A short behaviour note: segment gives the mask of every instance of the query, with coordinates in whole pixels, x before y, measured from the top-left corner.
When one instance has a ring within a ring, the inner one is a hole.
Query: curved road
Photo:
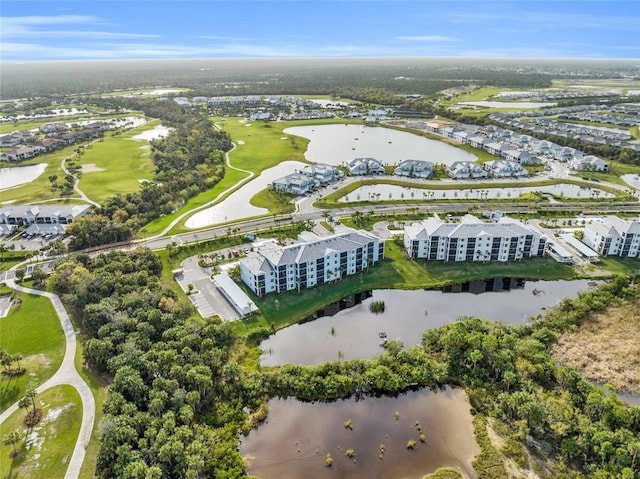
[[[61,385],[71,385],[78,391],[82,404],[82,422],[76,443],[64,477],[66,479],[78,479],[85,456],[86,448],[89,442],[93,427],[95,416],[95,401],[92,393],[88,385],[80,375],[75,367],[76,339],[75,331],[68,315],[60,299],[57,295],[48,292],[26,288],[16,284],[13,279],[6,279],[6,285],[17,291],[47,297],[52,303],[62,326],[66,342],[65,355],[59,368],[53,376],[36,388],[36,392],[40,393],[50,388]],[[0,414],[0,424],[6,420],[10,415],[18,409],[18,403],[16,402]]]

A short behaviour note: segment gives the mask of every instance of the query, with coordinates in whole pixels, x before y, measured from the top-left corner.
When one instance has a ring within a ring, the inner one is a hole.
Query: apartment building
[[[486,223],[471,215],[465,215],[459,223],[447,223],[435,217],[404,227],[404,245],[410,257],[448,261],[499,261],[503,262],[544,255],[547,238],[534,227],[506,217],[500,218],[497,222]]]
[[[384,258],[384,241],[366,231],[360,230],[341,233],[311,241],[306,241],[284,247],[274,244],[262,246],[255,252],[250,252],[240,263],[242,281],[258,296],[274,292],[278,293],[296,289],[300,290],[355,274],[366,269]]]
[[[636,220],[624,220],[614,216],[608,216],[599,221],[593,221],[592,223],[585,225],[583,241],[585,244],[603,256],[638,257],[640,248],[640,221]]]

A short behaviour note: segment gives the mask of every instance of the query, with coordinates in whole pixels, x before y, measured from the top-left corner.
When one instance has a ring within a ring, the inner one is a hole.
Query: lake
[[[329,403],[306,403],[291,399],[273,399],[269,401],[269,413],[266,421],[241,441],[240,452],[246,463],[248,473],[264,479],[299,478],[363,479],[376,478],[402,479],[409,478],[419,479],[441,467],[455,467],[468,478],[477,478],[470,462],[480,451],[474,437],[469,404],[465,391],[447,388],[439,393],[425,389],[407,392],[396,397],[369,397],[357,402],[352,399],[342,400]],[[330,467],[324,466],[327,453],[331,454],[334,464]],[[345,456],[347,448],[355,451],[355,461]],[[407,449],[406,445],[411,438],[417,442],[414,450]],[[352,420],[353,430],[345,429],[344,422]],[[418,425],[425,436],[425,443],[420,442]],[[384,445],[384,453],[380,459],[380,445]]]
[[[640,175],[638,174],[624,174],[626,175],[621,175],[621,179],[631,186],[635,188],[640,188]]]
[[[36,179],[45,171],[47,164],[43,163],[39,164],[6,168],[0,168],[0,190],[6,189],[26,183],[28,183]]]
[[[473,316],[499,321],[508,324],[521,323],[553,306],[565,297],[575,297],[580,291],[588,289],[590,280],[560,281],[528,281],[506,278],[497,278],[489,281],[476,281],[450,287],[445,290],[376,290],[354,299],[331,305],[317,313],[317,319],[290,326],[277,332],[259,345],[262,350],[261,366],[277,366],[285,363],[310,365],[341,359],[373,358],[381,352],[379,333],[384,332],[389,339],[401,339],[406,347],[420,343],[422,332],[448,324],[463,316]],[[376,314],[371,312],[368,305],[373,301],[385,301],[385,312]]]
[[[357,157],[373,157],[385,164],[396,164],[407,159],[422,160],[449,165],[456,161],[474,161],[478,158],[473,154],[439,141],[429,139],[413,134],[382,127],[337,124],[339,125],[323,125],[292,127],[284,130],[286,134],[301,136],[310,140],[305,156],[309,161],[334,165],[347,163]]]
[[[190,217],[185,223],[187,228],[199,228],[227,222],[249,217],[263,215],[268,213],[268,209],[254,206],[250,204],[251,198],[270,185],[272,181],[292,173],[297,169],[303,168],[305,164],[295,161],[285,161],[274,167],[264,170],[260,175],[242,186],[236,191],[221,202],[197,213]]]
[[[350,193],[338,199],[338,202],[377,201],[408,199],[421,200],[448,198],[452,199],[456,198],[461,200],[468,199],[502,199],[516,198],[526,193],[539,192],[551,194],[568,198],[591,198],[598,190],[597,197],[602,199],[615,196],[603,190],[571,184],[558,184],[542,186],[522,187],[507,187],[493,188],[487,187],[475,188],[440,190],[431,190],[427,188],[416,188],[385,184],[362,186]]]

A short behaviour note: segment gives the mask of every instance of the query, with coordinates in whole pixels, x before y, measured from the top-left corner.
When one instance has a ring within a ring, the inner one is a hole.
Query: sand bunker
[[[99,167],[98,167],[94,164],[83,164],[85,165],[81,165],[81,171],[84,173],[97,172],[106,171],[106,169]]]

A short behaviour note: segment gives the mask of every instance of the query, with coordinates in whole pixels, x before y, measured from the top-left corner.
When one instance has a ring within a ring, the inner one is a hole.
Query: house
[[[51,123],[46,123],[40,126],[39,130],[43,133],[48,134],[66,131],[68,128],[66,124],[62,122],[49,122]]]
[[[373,175],[381,175],[385,174],[385,170],[380,162],[374,158],[356,158],[348,163],[347,167],[350,174],[354,176]]]
[[[532,164],[537,164],[541,161],[535,156],[526,151],[513,149],[509,149],[502,152],[502,156],[507,160],[523,165]]]
[[[433,175],[434,169],[434,164],[428,161],[414,160],[404,160],[394,169],[393,175],[400,176],[404,176],[412,178],[419,178],[428,179]]]
[[[488,176],[487,172],[483,170],[481,166],[474,162],[470,161],[457,161],[445,167],[448,176],[454,179],[466,179],[487,178]]]
[[[640,246],[640,220],[624,220],[614,216],[607,216],[600,221],[595,221],[589,224],[585,225],[584,232],[583,242],[588,246],[603,256],[638,257]]]
[[[45,151],[44,147],[40,146],[36,144],[32,144],[24,146],[19,146],[9,151],[1,152],[0,157],[3,161],[18,161],[28,159],[33,157]]]
[[[307,241],[284,247],[274,244],[270,244],[260,247],[254,252],[250,252],[247,257],[240,260],[241,279],[258,297],[273,292],[277,293],[297,289],[304,289],[339,279],[363,271],[384,258],[384,241],[364,230],[336,234],[328,237]]]
[[[275,180],[272,182],[272,186],[275,190],[297,195],[302,195],[311,191],[315,185],[313,178],[297,172]]]
[[[572,170],[579,171],[608,171],[608,164],[601,159],[592,155],[588,155],[583,157],[574,159],[569,162],[569,166]]]
[[[197,97],[193,97],[192,100],[193,105],[203,105],[207,104],[208,100],[208,98],[204,96],[195,96]]]
[[[341,179],[344,175],[344,173],[334,166],[322,163],[318,163],[313,165],[308,165],[300,170],[300,174],[305,175],[313,179],[316,186],[329,184]]]
[[[16,225],[39,224],[71,224],[75,219],[88,213],[92,206],[87,204],[71,205],[56,205],[52,204],[34,205],[23,205],[11,204],[0,208],[0,224]]]
[[[250,121],[268,121],[272,119],[272,114],[269,112],[258,112],[251,114],[249,118]]]
[[[488,161],[483,164],[484,169],[490,173],[492,177],[498,178],[521,177],[529,176],[529,172],[521,165],[515,161],[501,160],[495,160],[493,161]]]
[[[544,255],[547,239],[533,226],[505,217],[493,223],[485,223],[470,215],[464,215],[459,223],[447,223],[435,217],[405,227],[403,241],[408,254],[413,258],[422,258],[430,260],[455,261],[498,261],[503,262]]]
[[[496,142],[494,141],[483,145],[483,149],[489,153],[496,156],[502,156],[505,151],[513,149],[513,146],[500,142]]]

